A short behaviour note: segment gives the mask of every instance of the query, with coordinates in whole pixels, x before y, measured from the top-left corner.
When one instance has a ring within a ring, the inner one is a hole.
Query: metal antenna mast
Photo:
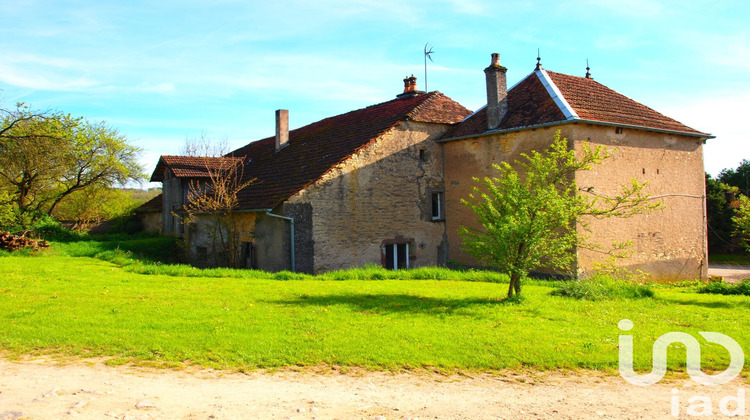
[[[434,62],[431,56],[433,53],[432,45],[430,47],[429,42],[425,44],[424,51],[424,55],[425,77],[424,82],[425,88],[425,92],[429,92],[427,88],[427,59],[429,58],[430,62]]]

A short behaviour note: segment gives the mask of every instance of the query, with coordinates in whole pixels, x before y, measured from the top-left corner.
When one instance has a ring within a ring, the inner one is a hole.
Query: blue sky
[[[423,46],[429,41],[435,52],[428,69],[428,89],[440,91],[473,110],[483,105],[485,97],[483,68],[488,65],[491,52],[499,52],[511,86],[534,69],[538,47],[545,69],[583,76],[588,58],[594,79],[694,128],[717,135],[705,148],[705,169],[714,175],[750,156],[750,129],[745,120],[745,108],[750,102],[750,1],[551,1],[447,0],[403,1],[382,0],[250,1],[47,1],[19,0],[0,3],[2,18],[0,52],[0,106],[9,107],[22,100],[37,109],[56,109],[97,121],[106,121],[143,149],[142,162],[150,172],[161,154],[177,154],[186,140],[203,134],[236,147],[274,134],[274,110],[289,108],[291,128],[393,98],[403,90],[402,78],[413,73],[424,90]]]

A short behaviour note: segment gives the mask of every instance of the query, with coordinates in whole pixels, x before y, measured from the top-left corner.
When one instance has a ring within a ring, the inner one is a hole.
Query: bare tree
[[[255,179],[244,180],[244,159],[232,157],[209,157],[204,159],[205,168],[208,176],[208,180],[191,180],[189,184],[188,201],[185,207],[186,214],[183,220],[190,224],[196,224],[201,217],[207,222],[207,234],[211,243],[212,253],[218,264],[225,263],[228,267],[238,268],[240,264],[240,233],[236,218],[235,211],[239,205],[238,193],[245,188],[253,183]]]
[[[218,157],[226,155],[229,153],[229,145],[227,139],[217,140],[210,139],[206,131],[202,131],[199,137],[187,137],[180,154],[184,156],[209,157]]]

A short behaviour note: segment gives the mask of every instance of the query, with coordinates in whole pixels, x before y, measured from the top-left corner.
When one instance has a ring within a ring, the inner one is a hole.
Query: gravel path
[[[745,265],[725,264],[709,264],[708,273],[709,276],[716,276],[723,277],[725,282],[735,283],[740,281],[744,278],[750,278],[750,266]]]
[[[48,361],[12,362],[0,359],[0,420],[35,419],[300,419],[541,419],[673,419],[671,412],[675,397],[681,418],[693,418],[686,414],[692,397],[705,396],[712,401],[714,415],[718,414],[720,399],[750,390],[747,380],[740,380],[718,387],[702,387],[686,379],[665,381],[650,387],[638,387],[628,384],[618,376],[604,376],[594,372],[558,373],[527,373],[503,372],[496,375],[480,374],[472,376],[351,371],[345,374],[322,368],[313,370],[247,374],[205,370],[191,372],[123,367],[109,367],[100,362],[74,362],[63,365]]]

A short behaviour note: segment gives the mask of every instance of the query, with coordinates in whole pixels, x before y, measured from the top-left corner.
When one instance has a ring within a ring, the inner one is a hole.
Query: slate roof
[[[182,178],[209,178],[209,169],[220,169],[226,166],[225,157],[207,157],[185,156],[162,155],[151,177],[150,182],[163,182],[164,169],[167,168],[171,169],[175,177]]]
[[[589,121],[640,127],[646,129],[670,131],[703,137],[712,136],[689,127],[617,92],[592,79],[568,75],[545,70],[536,70],[508,91],[508,112],[498,128],[502,130],[517,129],[556,122],[575,121]],[[443,139],[477,135],[487,131],[486,108],[482,108],[464,121],[452,128],[444,135]]]

